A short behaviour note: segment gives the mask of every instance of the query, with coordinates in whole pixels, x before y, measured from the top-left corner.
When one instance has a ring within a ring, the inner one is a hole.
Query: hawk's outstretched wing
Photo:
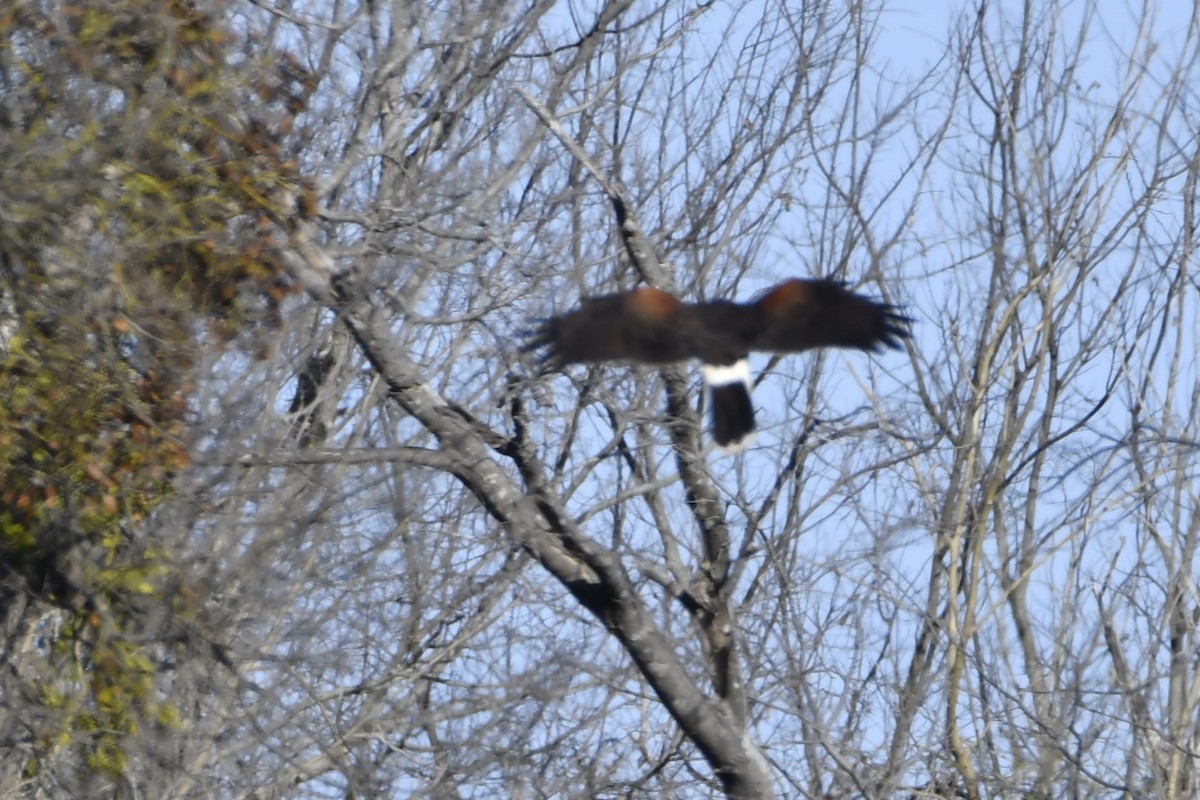
[[[878,302],[852,292],[836,281],[792,279],[772,288],[755,302],[761,313],[762,327],[753,345],[752,350],[779,353],[797,352],[820,347],[846,347],[875,352],[882,346],[900,348],[900,339],[909,337],[908,324],[912,321],[893,306]]]
[[[694,325],[694,317],[687,306],[671,295],[651,287],[642,287],[633,291],[585,299],[579,309],[543,320],[525,346],[526,350],[546,348],[543,360],[555,367],[573,363],[619,361],[660,364],[682,361],[696,356],[694,337],[688,335]]]

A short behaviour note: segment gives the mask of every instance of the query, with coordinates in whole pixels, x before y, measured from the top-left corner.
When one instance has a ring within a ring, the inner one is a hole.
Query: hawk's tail
[[[748,446],[752,441],[755,428],[754,410],[750,395],[751,385],[748,362],[744,358],[731,365],[702,365],[702,371],[706,382],[710,388],[710,406],[712,437],[722,452],[736,452]]]

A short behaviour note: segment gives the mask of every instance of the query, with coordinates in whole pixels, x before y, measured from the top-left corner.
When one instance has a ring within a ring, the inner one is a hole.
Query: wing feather
[[[909,327],[911,320],[893,305],[882,303],[850,291],[837,281],[793,279],[785,282],[765,293],[755,304],[761,312],[764,322],[752,349],[778,353],[798,352],[819,347],[843,347],[877,352],[881,347],[900,348],[902,339],[910,336]]]
[[[691,315],[687,306],[667,293],[646,286],[630,292],[587,298],[577,310],[543,320],[524,349],[529,350],[545,349],[543,360],[555,367],[573,363],[596,363],[612,361],[628,361],[652,364],[662,364],[685,360],[696,355],[693,337],[688,335]]]

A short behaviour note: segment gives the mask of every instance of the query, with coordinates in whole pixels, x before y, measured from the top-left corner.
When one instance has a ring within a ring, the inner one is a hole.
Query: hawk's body
[[[729,449],[744,444],[754,429],[753,408],[749,400],[750,378],[744,359],[749,352],[791,353],[819,347],[847,347],[876,352],[881,345],[897,348],[909,334],[906,325],[910,320],[893,307],[853,293],[835,281],[794,279],[781,283],[747,305],[721,300],[690,304],[652,287],[586,299],[578,310],[547,319],[537,330],[527,349],[546,347],[545,360],[556,367],[571,363],[597,363],[611,361],[664,364],[699,358],[705,366],[705,377],[712,390],[713,435],[718,445]]]

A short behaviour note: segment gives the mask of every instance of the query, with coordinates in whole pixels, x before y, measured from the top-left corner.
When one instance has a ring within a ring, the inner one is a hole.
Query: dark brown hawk
[[[875,301],[850,291],[837,281],[792,279],[775,286],[749,304],[721,300],[687,304],[656,288],[642,287],[629,292],[585,299],[579,309],[542,321],[525,349],[545,348],[544,361],[555,368],[572,363],[598,363],[612,361],[664,364],[699,358],[711,395],[712,436],[721,449],[736,449],[746,444],[754,430],[754,412],[750,397],[751,380],[746,357],[749,352],[792,353],[820,347],[844,347],[876,352],[881,346],[899,348],[911,321],[895,306]]]

